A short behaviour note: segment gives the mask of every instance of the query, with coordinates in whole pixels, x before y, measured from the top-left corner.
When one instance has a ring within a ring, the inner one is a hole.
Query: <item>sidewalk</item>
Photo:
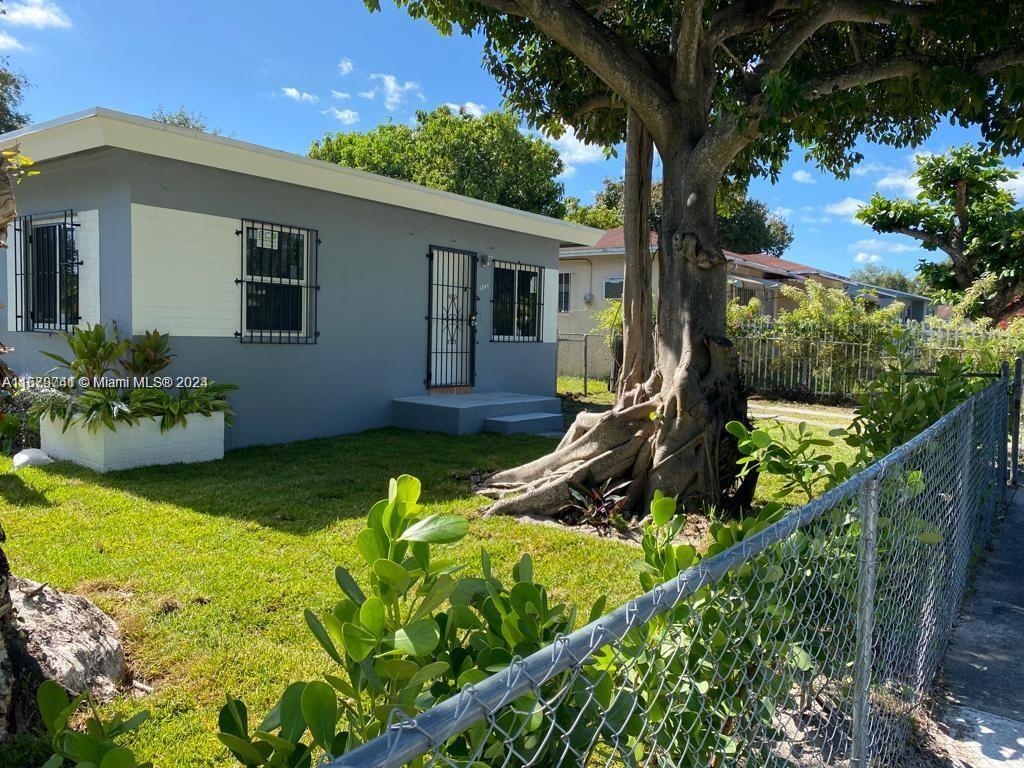
[[[953,766],[975,768],[1024,768],[1024,488],[1013,492],[1005,520],[996,532],[992,548],[978,572],[972,596],[964,608],[945,657],[940,675],[951,701],[939,718],[942,733],[936,735],[937,746],[944,750]]]

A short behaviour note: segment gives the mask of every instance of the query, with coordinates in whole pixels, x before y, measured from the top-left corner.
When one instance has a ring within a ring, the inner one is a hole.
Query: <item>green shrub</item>
[[[146,331],[143,337],[130,342],[128,350],[128,356],[119,361],[124,371],[133,376],[140,377],[152,377],[169,366],[176,355],[170,354],[170,339],[169,334],[163,334],[156,330]]]
[[[861,452],[863,464],[879,459],[918,434],[984,386],[984,380],[968,376],[975,364],[970,355],[961,360],[948,355],[939,358],[932,375],[917,375],[912,335],[908,330],[895,333],[894,340],[887,345],[886,365],[858,398],[853,422],[846,442]]]
[[[61,332],[72,353],[70,359],[48,351],[41,353],[58,362],[72,376],[73,384],[62,389],[47,391],[30,390],[26,393],[32,402],[29,412],[32,419],[46,418],[62,422],[64,431],[77,423],[92,431],[104,428],[115,430],[118,424],[134,425],[144,418],[159,419],[162,432],[179,425],[185,426],[189,415],[209,416],[217,412],[223,413],[228,425],[233,415],[227,398],[237,386],[212,382],[193,388],[181,388],[174,394],[143,382],[168,366],[174,356],[170,351],[169,335],[153,330],[136,340],[120,340],[116,333],[109,339],[104,325],[76,327],[71,333]],[[123,370],[114,367],[119,362]]]
[[[221,712],[219,737],[238,761],[247,766],[310,766],[314,748],[336,756],[382,733],[396,709],[411,717],[505,666],[544,647],[575,626],[576,609],[549,601],[547,590],[534,582],[531,558],[525,554],[512,573],[511,586],[506,586],[492,573],[486,549],[481,552],[481,577],[458,576],[466,565],[435,558],[435,547],[460,541],[467,533],[469,523],[462,517],[426,515],[419,503],[420,481],[405,474],[390,483],[388,498],[376,503],[369,512],[366,526],[354,540],[371,573],[368,583],[359,584],[346,568],[338,566],[334,574],[342,595],[330,612],[319,616],[308,610],[305,615],[309,628],[336,668],[319,680],[291,684],[264,721],[250,731],[246,705],[230,696]],[[532,739],[532,734],[545,732],[544,719],[529,695],[519,702],[515,712],[503,713],[506,732],[517,733],[516,748],[523,754],[555,753],[561,746]],[[503,742],[486,744],[487,733],[471,728],[446,748],[454,755],[505,749]],[[569,698],[559,716],[567,715],[573,706]]]
[[[152,763],[138,763],[131,750],[116,743],[118,739],[139,727],[149,716],[149,710],[140,711],[126,721],[117,715],[108,720],[101,719],[95,703],[85,692],[71,699],[60,685],[52,681],[45,681],[37,691],[37,705],[54,753],[42,768],[60,768],[68,764],[81,768],[152,768]],[[84,721],[84,730],[73,729],[69,723],[84,704],[89,712]]]

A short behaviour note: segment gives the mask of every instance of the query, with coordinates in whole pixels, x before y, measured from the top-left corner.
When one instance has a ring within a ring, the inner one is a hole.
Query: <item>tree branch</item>
[[[708,40],[708,44],[716,48],[729,39],[763,28],[770,18],[783,11],[799,10],[803,5],[802,0],[777,0],[768,4],[762,0],[738,0],[717,12],[712,19]]]
[[[918,240],[923,243],[931,245],[947,254],[955,262],[959,262],[964,258],[962,253],[952,244],[938,236],[912,227],[887,227],[879,231],[897,234],[902,234]]]
[[[626,102],[635,109],[652,133],[665,137],[671,136],[673,117],[677,110],[675,100],[662,77],[640,51],[617,36],[589,12],[576,0],[514,0],[518,14],[527,18],[545,35],[563,47],[582,62]],[[505,5],[510,0],[476,0],[489,7],[494,3]]]
[[[957,65],[940,62],[930,62],[921,58],[902,57],[883,62],[858,64],[823,76],[809,82],[803,90],[804,98],[812,100],[823,98],[840,91],[844,91],[886,80],[910,77],[945,67],[958,70],[965,74],[981,77],[989,77],[1004,69],[1024,64],[1024,50],[1010,49],[969,60]]]
[[[624,103],[613,93],[606,93],[604,94],[598,94],[587,98],[577,107],[573,110],[572,117],[578,119],[592,112],[598,111],[602,109],[623,108],[625,107]]]
[[[890,24],[900,17],[916,20],[920,13],[928,6],[907,4],[898,0],[831,0],[814,5],[791,24],[786,26],[765,53],[757,69],[760,75],[782,69],[807,41],[820,29],[834,23],[873,23]]]
[[[965,238],[967,233],[968,225],[968,209],[966,195],[967,179],[958,179],[955,185],[955,196],[954,209],[958,220],[957,235],[958,247],[963,250]]]
[[[703,20],[704,4],[703,0],[685,0],[680,15],[678,33],[676,37],[676,54],[674,80],[676,96],[681,99],[696,81],[698,57],[703,29]]]
[[[526,17],[525,12],[521,10],[515,0],[476,0],[479,4],[496,11],[510,15],[520,17]]]

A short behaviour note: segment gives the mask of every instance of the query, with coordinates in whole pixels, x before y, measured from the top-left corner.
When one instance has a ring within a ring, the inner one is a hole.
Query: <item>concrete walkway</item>
[[[943,732],[935,738],[954,766],[974,768],[1024,768],[1024,488],[1014,493],[1006,518],[995,534],[992,550],[978,572],[972,596],[962,614],[945,657],[941,677],[952,700],[939,719]]]

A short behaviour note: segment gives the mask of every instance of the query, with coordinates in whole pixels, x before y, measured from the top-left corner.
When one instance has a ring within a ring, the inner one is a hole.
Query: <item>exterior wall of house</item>
[[[427,352],[428,249],[432,245],[473,251],[485,257],[545,267],[544,332],[541,342],[491,342],[493,265],[479,265],[477,279],[476,390],[551,395],[555,384],[558,242],[335,194],[151,156],[107,150],[88,162],[73,158],[50,163],[18,188],[19,209],[53,208],[98,209],[101,258],[101,320],[138,333],[154,327],[171,334],[175,360],[170,375],[204,376],[241,387],[231,398],[237,417],[228,432],[228,447],[281,442],[389,426],[392,398],[424,394]],[[241,270],[241,244],[235,233],[244,218],[319,231],[317,344],[242,344],[234,335],[240,322],[241,288],[234,282]],[[7,359],[17,371],[40,372],[51,368],[36,350],[63,348],[62,340],[38,332],[5,335],[4,340],[17,348]]]
[[[624,261],[622,255],[603,255],[561,260],[559,267],[561,273],[570,274],[570,312],[588,310],[595,312],[605,309],[608,303],[605,297],[605,283],[621,285],[624,272]],[[590,301],[586,300],[589,294]]]
[[[607,306],[602,287],[606,281],[621,279],[624,272],[624,258],[622,254],[605,254],[601,255],[561,259],[560,271],[571,275],[570,312],[558,312],[558,334],[572,336],[593,332],[596,322],[595,314]],[[884,307],[899,300],[906,306],[905,317],[910,320],[922,322],[931,311],[926,301],[921,299],[896,299],[882,294],[879,298],[879,306]],[[757,295],[771,289],[759,289],[752,285],[745,285],[755,289],[755,294],[762,302],[762,313],[774,315],[795,309],[796,302],[777,291],[771,291],[771,303],[767,306],[763,296]],[[771,281],[775,279],[767,270],[734,262],[729,264],[729,275]],[[826,275],[812,274],[805,278],[831,288],[847,290],[847,284]],[[580,357],[570,352],[564,354],[559,370],[564,372],[571,370],[565,361]],[[658,263],[654,260],[653,281],[656,292]],[[588,291],[592,293],[593,300],[589,303],[583,300]],[[610,356],[598,369],[610,368]]]
[[[78,225],[75,235],[81,263],[79,277],[81,322],[116,323],[120,329],[130,328],[131,312],[129,249],[130,239],[130,220],[129,215],[130,185],[112,152],[97,152],[39,165],[40,175],[25,178],[15,189],[19,216],[30,215],[37,216],[67,210],[74,210]],[[7,249],[0,258],[0,284],[4,293],[0,301],[5,306],[0,321],[3,342],[16,350],[5,358],[18,373],[41,374],[51,370],[55,363],[39,354],[40,349],[64,354],[67,344],[53,332],[16,332],[13,249]]]
[[[558,333],[563,334],[591,333],[596,323],[595,314],[608,306],[605,296],[605,284],[622,280],[624,273],[624,257],[620,254],[604,254],[604,255],[569,258],[561,258],[560,272],[571,274],[570,311],[558,313]],[[764,279],[764,271],[734,263],[729,266],[729,274]],[[656,294],[658,282],[658,262],[655,258],[652,271],[652,281]],[[588,303],[584,298],[589,292],[593,299]],[[777,307],[785,305],[776,302]]]

